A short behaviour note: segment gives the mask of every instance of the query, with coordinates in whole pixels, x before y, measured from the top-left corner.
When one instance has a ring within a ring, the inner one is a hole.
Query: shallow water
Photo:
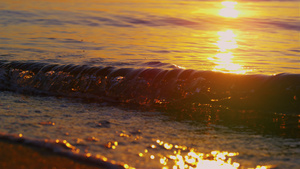
[[[47,0],[43,1],[30,0],[22,2],[14,0],[0,3],[0,138],[16,139],[25,138],[24,144],[28,142],[40,146],[50,142],[55,151],[66,152],[67,156],[81,155],[81,158],[93,158],[99,161],[128,167],[145,168],[300,168],[300,109],[299,105],[300,91],[300,6],[298,1],[243,1],[239,2],[166,0],[162,1],[147,0],[142,2],[131,0],[125,2],[117,0],[109,1],[86,0],[68,1]],[[58,149],[62,143],[64,148]]]
[[[84,103],[66,99],[49,97],[34,97],[21,95],[8,92],[1,92],[1,132],[10,133],[22,133],[24,137],[29,137],[35,139],[62,140],[66,140],[72,145],[79,149],[79,153],[91,153],[95,155],[99,154],[110,160],[121,162],[137,168],[160,168],[175,165],[178,159],[177,155],[195,157],[188,152],[193,152],[197,153],[196,158],[202,158],[198,153],[203,153],[204,157],[208,154],[222,152],[232,153],[232,161],[230,167],[234,168],[233,162],[241,164],[241,168],[257,167],[257,165],[296,168],[299,166],[299,132],[295,131],[294,135],[290,133],[293,129],[289,127],[294,127],[291,118],[300,118],[295,115],[278,114],[263,112],[261,113],[270,114],[265,119],[261,119],[253,112],[243,112],[244,117],[236,117],[229,125],[227,119],[220,114],[208,113],[205,115],[210,117],[199,119],[184,119],[176,120],[172,115],[159,112],[155,112],[131,110],[123,107],[105,106],[103,104],[91,103]],[[219,165],[221,162],[228,163],[223,159],[215,160],[211,157],[207,157],[195,164],[199,167],[219,166],[219,168],[226,167]],[[277,118],[279,122],[267,122],[268,118]],[[284,123],[286,128],[279,127],[280,123]],[[249,118],[255,118],[254,122],[250,122]],[[259,120],[263,120],[267,123],[260,123]],[[288,119],[281,122],[281,118]],[[266,129],[271,126],[274,129]],[[163,165],[162,161],[167,163]],[[265,128],[265,131],[260,129]],[[172,159],[173,156],[177,158]]]

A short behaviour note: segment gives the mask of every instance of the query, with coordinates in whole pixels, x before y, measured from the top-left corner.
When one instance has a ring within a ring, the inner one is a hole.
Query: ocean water
[[[19,1],[11,0],[0,3],[0,138],[48,148],[60,154],[98,164],[106,168],[227,168],[280,168],[300,168],[300,1],[216,1],[194,0],[146,0],[142,1],[130,0],[126,1],[116,0],[105,1],[99,0],[38,0]]]

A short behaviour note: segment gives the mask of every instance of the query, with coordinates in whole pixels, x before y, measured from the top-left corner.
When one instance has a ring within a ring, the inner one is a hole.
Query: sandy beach
[[[78,162],[66,157],[52,153],[46,150],[40,149],[33,147],[16,143],[11,143],[6,141],[0,140],[0,168],[3,169],[97,169],[102,168],[91,164],[86,164],[82,162]]]

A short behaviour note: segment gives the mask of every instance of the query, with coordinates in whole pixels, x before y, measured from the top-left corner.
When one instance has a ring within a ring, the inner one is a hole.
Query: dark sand
[[[40,149],[33,147],[17,143],[11,143],[7,141],[0,140],[0,169],[97,169],[102,168],[98,166],[75,161],[67,157],[66,157],[52,153],[46,150]]]

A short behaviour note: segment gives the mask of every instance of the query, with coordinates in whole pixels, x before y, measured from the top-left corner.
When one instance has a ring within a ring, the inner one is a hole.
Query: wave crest
[[[194,108],[203,105],[215,105],[246,109],[271,109],[285,109],[300,110],[300,75],[296,74],[280,74],[275,76],[257,75],[246,75],[226,74],[218,72],[206,71],[199,71],[188,69],[176,69],[168,70],[156,68],[143,68],[139,69],[129,68],[101,67],[95,67],[84,65],[75,65],[71,64],[67,65],[41,63],[37,62],[15,62],[0,61],[0,88],[3,90],[8,90],[28,93],[54,95],[95,99],[101,101],[105,101],[146,105],[152,107],[159,107],[172,110],[176,109],[180,110]]]

